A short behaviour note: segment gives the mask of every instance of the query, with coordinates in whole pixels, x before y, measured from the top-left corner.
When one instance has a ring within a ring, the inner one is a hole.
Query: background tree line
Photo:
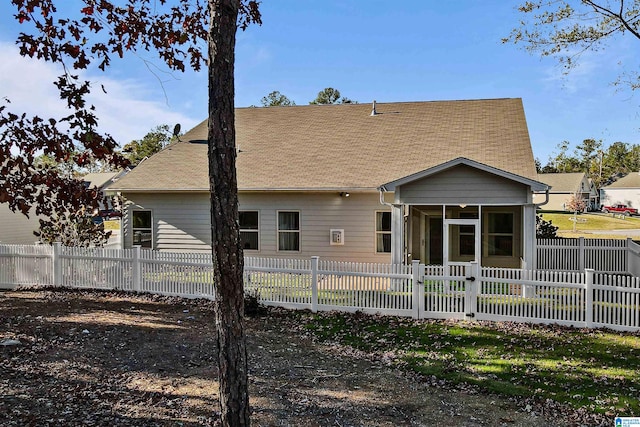
[[[309,102],[309,104],[314,105],[343,104],[357,104],[358,102],[342,96],[339,90],[331,87],[327,87],[320,91],[318,93],[315,99]],[[273,91],[262,98],[260,102],[263,107],[284,106],[296,106],[295,102],[279,91]]]
[[[539,173],[559,173],[586,172],[598,188],[614,181],[618,178],[632,172],[640,171],[640,145],[621,142],[615,142],[605,148],[601,140],[585,139],[570,153],[571,145],[567,140],[558,144],[556,152],[550,156],[546,164],[542,165],[539,159],[536,159],[536,167]]]
[[[115,148],[115,152],[119,153],[123,157],[128,160],[128,167],[134,167],[146,158],[160,151],[169,144],[177,140],[181,134],[179,132],[179,126],[176,126],[172,132],[168,124],[162,124],[154,127],[139,140],[133,140],[123,146],[122,149]],[[73,159],[80,153],[77,151],[70,151],[66,160],[59,161],[49,154],[41,154],[35,160],[35,165],[40,168],[45,169],[51,169],[70,178],[81,177],[88,173],[111,172],[117,172],[121,166],[115,166],[107,162],[102,162],[96,159],[92,159],[80,167]]]

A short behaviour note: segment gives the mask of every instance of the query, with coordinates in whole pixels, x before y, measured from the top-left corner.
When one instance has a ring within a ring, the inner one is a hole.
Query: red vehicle
[[[107,219],[120,218],[122,217],[122,213],[113,209],[107,209],[105,210],[100,210],[99,215],[102,217]]]
[[[638,209],[629,207],[627,205],[621,204],[616,204],[618,205],[607,206],[603,206],[602,208],[602,212],[607,213],[618,213],[623,214],[627,216],[634,215],[638,215]]]

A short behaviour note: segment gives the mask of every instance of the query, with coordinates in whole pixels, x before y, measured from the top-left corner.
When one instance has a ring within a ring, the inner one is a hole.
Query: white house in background
[[[33,233],[39,229],[39,219],[32,212],[28,218],[20,212],[12,212],[6,202],[0,205],[0,243],[6,244],[32,245],[39,240]]]
[[[36,210],[32,209],[29,218],[18,212],[12,212],[6,203],[0,203],[0,243],[7,244],[30,245],[35,243],[39,240],[33,233],[39,229],[39,218],[32,213]],[[106,185],[114,182],[122,173],[108,172],[110,173],[90,173],[83,177],[86,187],[96,187],[101,188]]]
[[[83,176],[82,179],[85,184],[87,188],[97,187],[98,188],[103,188],[112,184],[116,181],[127,172],[125,170],[120,172],[109,172],[93,173],[89,173]]]
[[[475,260],[483,265],[514,266],[534,258],[535,220],[534,192],[545,192],[548,185],[538,182],[521,98],[476,100],[278,107],[236,109],[239,222],[246,256],[304,258],[317,255],[325,259],[388,263],[418,260],[428,264],[466,263]],[[146,160],[107,189],[124,199],[123,245],[170,251],[209,251],[211,243],[207,149],[207,124],[205,120],[171,145]]]
[[[598,193],[592,181],[587,177],[586,173],[581,172],[577,173],[546,173],[537,175],[537,180],[550,186],[548,203],[541,206],[541,210],[559,211],[563,211],[567,210],[566,206],[573,194],[578,194],[584,200],[587,207],[591,210],[596,210],[598,206]],[[542,203],[545,195],[536,195],[533,202]]]
[[[640,209],[640,172],[635,172],[627,175],[608,185],[601,188],[600,191],[601,204],[608,206],[618,204],[623,204]]]

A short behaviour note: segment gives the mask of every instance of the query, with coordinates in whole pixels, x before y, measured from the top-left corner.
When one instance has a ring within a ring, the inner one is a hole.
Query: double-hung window
[[[258,211],[239,211],[239,218],[240,238],[242,246],[244,250],[259,250],[259,215]]]
[[[132,210],[132,226],[133,246],[140,246],[143,248],[153,249],[152,211],[148,210]]]
[[[278,211],[278,251],[300,251],[300,212],[294,211]]]
[[[385,211],[376,212],[376,253],[391,253],[391,212]]]

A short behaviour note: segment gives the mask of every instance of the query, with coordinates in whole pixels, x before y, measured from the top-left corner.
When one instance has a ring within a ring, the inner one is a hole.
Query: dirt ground
[[[0,292],[0,426],[195,426],[216,425],[218,411],[215,351],[212,304],[207,301],[101,292],[34,290]],[[253,426],[524,426],[581,425],[543,416],[537,406],[480,393],[474,389],[456,390],[434,379],[412,378],[411,374],[395,368],[386,355],[363,355],[349,349],[316,343],[301,333],[293,318],[284,311],[270,310],[267,314],[247,319],[250,387],[251,418]]]

